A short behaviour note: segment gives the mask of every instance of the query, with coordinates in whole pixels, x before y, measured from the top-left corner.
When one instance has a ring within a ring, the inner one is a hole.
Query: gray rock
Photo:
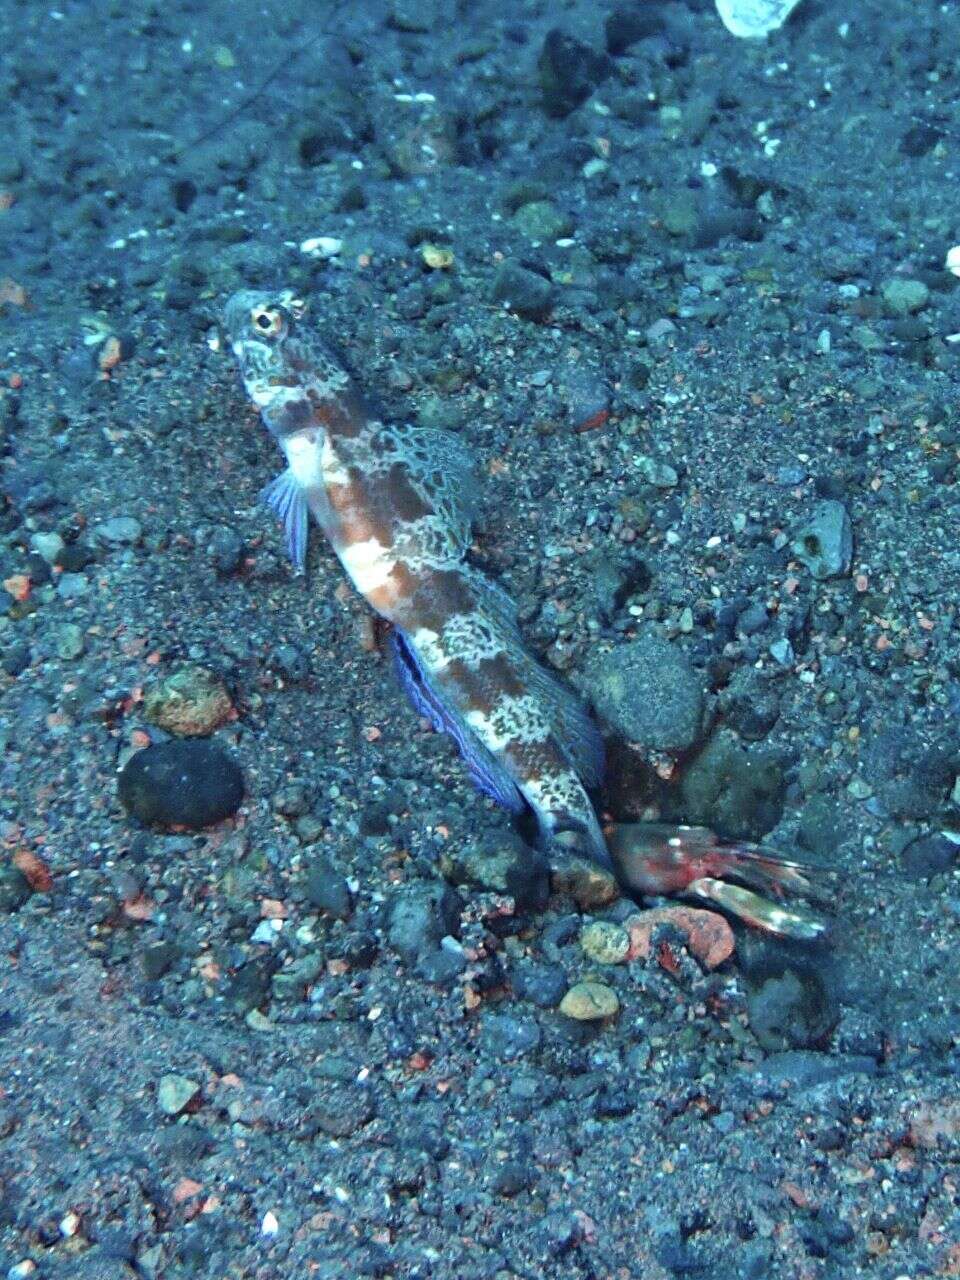
[[[208,546],[208,554],[216,572],[221,578],[235,573],[240,566],[244,549],[243,541],[237,531],[226,525],[213,530]]]
[[[960,852],[960,846],[952,833],[938,832],[930,832],[910,842],[901,854],[901,865],[906,876],[918,880],[927,879],[950,870],[954,865]]]
[[[764,1081],[800,1089],[805,1089],[825,1084],[853,1074],[874,1075],[878,1069],[875,1058],[864,1055],[832,1054],[820,1053],[809,1050],[788,1050],[773,1054],[766,1059],[760,1073]]]
[[[447,886],[430,885],[404,889],[398,893],[391,904],[387,934],[389,943],[407,964],[415,963],[420,956],[438,946],[443,936],[452,935],[459,929],[461,901],[458,895]]]
[[[83,654],[85,647],[85,638],[83,630],[80,626],[74,623],[63,623],[54,630],[54,642],[57,655],[60,659],[68,661],[76,659]]]
[[[90,582],[84,574],[73,572],[63,572],[59,578],[56,589],[58,596],[62,599],[74,599],[86,594],[90,588]]]
[[[882,291],[884,301],[889,312],[896,316],[905,316],[922,309],[927,305],[930,295],[929,287],[922,280],[894,277],[884,283]]]
[[[779,973],[774,973],[748,981],[747,1010],[750,1027],[761,1046],[769,1052],[814,1048],[823,1041],[837,1021],[839,1009],[835,998],[817,973],[801,968],[785,968]]]
[[[705,825],[729,838],[758,840],[773,828],[782,816],[785,782],[779,760],[773,753],[745,750],[728,731],[721,731],[715,734],[683,774],[680,785],[684,817],[692,823]]]
[[[930,816],[945,800],[955,777],[958,752],[955,744],[948,740],[929,744],[916,730],[904,727],[893,727],[867,739],[862,754],[864,774],[874,788],[886,814],[896,819],[920,819]]]
[[[198,1082],[178,1074],[170,1073],[161,1077],[158,1087],[157,1098],[160,1109],[168,1116],[178,1116],[199,1094],[201,1086]]]
[[[566,116],[587,99],[594,89],[612,71],[613,63],[604,55],[598,54],[586,44],[556,27],[547,33],[538,61],[538,71],[545,109],[549,115],[560,118]]]
[[[539,1008],[555,1008],[563,997],[569,986],[565,973],[559,965],[545,964],[528,961],[517,966],[511,977],[512,984],[514,991],[519,998],[528,1000]]]
[[[58,559],[65,546],[64,539],[57,533],[53,531],[36,532],[31,536],[30,543],[31,549],[41,556],[47,563],[52,565],[58,563]]]
[[[704,715],[703,694],[698,677],[680,649],[651,632],[594,659],[587,670],[587,691],[598,713],[623,738],[651,749],[675,752],[687,750],[697,742],[702,730]]]
[[[326,857],[316,857],[308,865],[304,889],[308,902],[322,913],[336,919],[346,920],[352,913],[352,901],[348,885],[345,878]]]
[[[535,1019],[507,1014],[488,1014],[484,1019],[481,1031],[481,1040],[483,1052],[495,1060],[513,1060],[536,1050],[541,1043],[541,1030]]]
[[[440,861],[440,869],[445,878],[454,886],[469,885],[512,896],[519,910],[541,911],[548,900],[550,889],[550,863],[548,859],[528,846],[512,831],[492,833],[477,840],[468,840],[443,851]]]
[[[741,738],[751,741],[758,741],[767,735],[779,718],[781,701],[773,684],[751,668],[740,668],[720,697],[719,704],[725,723],[735,730]]]
[[[307,1118],[310,1127],[334,1137],[347,1137],[370,1122],[376,1113],[375,1100],[370,1090],[353,1084],[333,1084],[312,1104]]]
[[[15,866],[0,867],[0,916],[18,911],[29,899],[31,895],[31,887],[25,876]]]
[[[849,572],[853,551],[852,527],[849,515],[842,503],[834,500],[827,500],[817,504],[809,522],[798,531],[792,543],[791,549],[794,556],[819,580],[840,576]]]
[[[500,266],[493,283],[493,298],[495,302],[504,303],[519,316],[535,321],[542,321],[548,317],[554,301],[554,287],[548,279],[508,259]]]
[[[93,532],[94,541],[103,546],[135,546],[141,541],[143,530],[141,522],[134,517],[124,516],[116,516],[96,526]]]

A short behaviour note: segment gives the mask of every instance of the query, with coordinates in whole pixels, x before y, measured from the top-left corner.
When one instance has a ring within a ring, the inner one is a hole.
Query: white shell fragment
[[[955,245],[948,250],[945,261],[945,269],[953,275],[960,277],[960,245]]]
[[[716,0],[716,5],[720,18],[729,32],[738,38],[759,39],[780,28],[800,0]]]
[[[308,238],[301,242],[299,248],[301,253],[307,256],[319,259],[328,259],[336,256],[342,251],[343,241],[336,237],[320,235]]]

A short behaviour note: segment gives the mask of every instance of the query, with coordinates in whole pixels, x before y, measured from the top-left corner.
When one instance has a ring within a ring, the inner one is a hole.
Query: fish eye
[[[282,311],[277,308],[261,307],[254,307],[250,313],[252,325],[260,334],[266,337],[276,337],[282,333],[285,325],[285,319]]]

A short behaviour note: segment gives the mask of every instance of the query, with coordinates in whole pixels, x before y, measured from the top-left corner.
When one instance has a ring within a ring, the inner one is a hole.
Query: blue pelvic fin
[[[289,468],[264,487],[260,498],[281,520],[285,537],[287,552],[297,572],[302,574],[305,570],[309,518],[307,500]]]
[[[455,708],[451,707],[437,690],[420,662],[415,650],[401,630],[395,628],[390,634],[389,641],[399,678],[410,701],[416,711],[430,721],[435,731],[447,733],[455,742],[477,787],[509,812],[518,814],[525,809],[525,802],[516,784],[504,768],[478,739]]]

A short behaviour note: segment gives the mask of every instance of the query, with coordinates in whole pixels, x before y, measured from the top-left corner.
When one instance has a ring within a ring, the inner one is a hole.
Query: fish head
[[[260,410],[264,423],[282,445],[285,438],[303,430],[310,417],[310,407],[302,371],[305,363],[297,326],[307,306],[291,289],[273,292],[245,290],[234,294],[228,301],[224,310],[224,326],[229,343],[236,358],[247,393]]]

